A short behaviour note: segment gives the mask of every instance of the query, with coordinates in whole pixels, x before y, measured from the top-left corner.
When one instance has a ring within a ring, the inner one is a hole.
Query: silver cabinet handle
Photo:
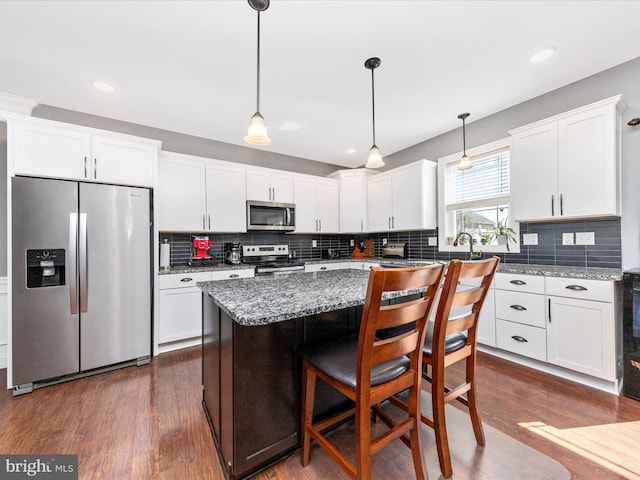
[[[319,224],[319,230],[317,231],[322,231],[321,220],[319,218],[318,222]]]
[[[272,187],[273,195],[273,201],[277,200],[275,198],[275,187]]]
[[[554,199],[555,195],[552,194],[551,197],[551,213],[553,217],[555,215],[554,208]]]
[[[80,213],[79,220],[79,272],[80,294],[80,312],[85,314],[88,310],[88,290],[87,267],[87,213]]]
[[[522,281],[523,280],[519,280],[515,279],[517,280],[511,280],[510,283],[516,285],[523,286],[521,285],[526,285],[526,282]]]
[[[560,214],[562,217],[563,213],[563,194],[560,194]]]
[[[363,231],[363,219],[361,219],[361,231]]]
[[[230,273],[229,278],[238,278],[239,276],[239,274],[231,274]]]
[[[320,270],[325,270],[328,268],[326,267],[320,267]]]
[[[211,230],[211,216],[209,213],[208,218],[208,229]]]
[[[318,229],[318,221],[316,218],[315,223],[315,230],[317,233]]]
[[[70,213],[69,228],[69,244],[68,259],[69,263],[68,267],[70,272],[69,279],[70,307],[70,314],[77,314],[77,213]]]
[[[206,216],[204,213],[202,216],[202,224],[203,230],[206,229]]]
[[[391,229],[391,217],[388,217],[388,228]]]
[[[576,291],[585,291],[589,290],[587,288],[580,285],[577,285],[573,284],[572,285],[568,285],[564,288],[571,290]]]
[[[551,300],[549,297],[548,302],[548,314],[549,322],[550,324],[552,320],[551,317]]]
[[[510,305],[510,309],[511,308],[518,311],[525,311],[527,310],[526,307],[520,305],[514,304],[516,305]]]
[[[87,158],[85,155],[84,160],[84,178],[87,178]]]
[[[97,179],[97,158],[94,158],[94,167],[93,172],[94,170],[94,176],[93,174],[94,179]]]
[[[523,343],[527,343],[528,341],[527,339],[521,336],[515,335],[510,337],[516,341]]]
[[[393,216],[391,217],[392,223],[392,228],[395,229],[395,216]]]
[[[184,283],[190,282],[193,281],[193,278],[189,277],[185,277],[180,280],[180,281]]]

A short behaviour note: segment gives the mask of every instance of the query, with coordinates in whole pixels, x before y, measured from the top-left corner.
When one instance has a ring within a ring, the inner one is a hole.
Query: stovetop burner
[[[256,270],[256,275],[283,272],[299,272],[304,271],[304,263],[290,258],[288,245],[243,245],[243,263],[254,266]]]

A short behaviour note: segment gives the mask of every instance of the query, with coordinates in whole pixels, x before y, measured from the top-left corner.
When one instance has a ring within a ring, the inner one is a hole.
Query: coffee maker
[[[224,259],[225,263],[230,264],[240,264],[242,261],[242,247],[240,243],[224,243]]]
[[[192,235],[191,257],[188,263],[191,266],[203,266],[211,264],[212,260],[210,253],[211,242],[208,236],[196,236]]]

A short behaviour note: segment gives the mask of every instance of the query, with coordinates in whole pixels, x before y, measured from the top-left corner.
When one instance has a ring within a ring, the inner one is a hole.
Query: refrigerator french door
[[[18,393],[27,393],[41,381],[54,379],[126,362],[148,363],[151,347],[150,197],[148,189],[37,178],[13,177],[12,184],[12,361],[13,382]]]

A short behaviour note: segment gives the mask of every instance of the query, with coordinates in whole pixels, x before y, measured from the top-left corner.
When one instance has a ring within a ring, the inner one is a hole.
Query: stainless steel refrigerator
[[[12,367],[14,395],[28,392],[38,386],[117,366],[124,362],[141,364],[148,363],[151,350],[151,287],[150,198],[148,189],[48,179],[13,177],[12,182]]]

